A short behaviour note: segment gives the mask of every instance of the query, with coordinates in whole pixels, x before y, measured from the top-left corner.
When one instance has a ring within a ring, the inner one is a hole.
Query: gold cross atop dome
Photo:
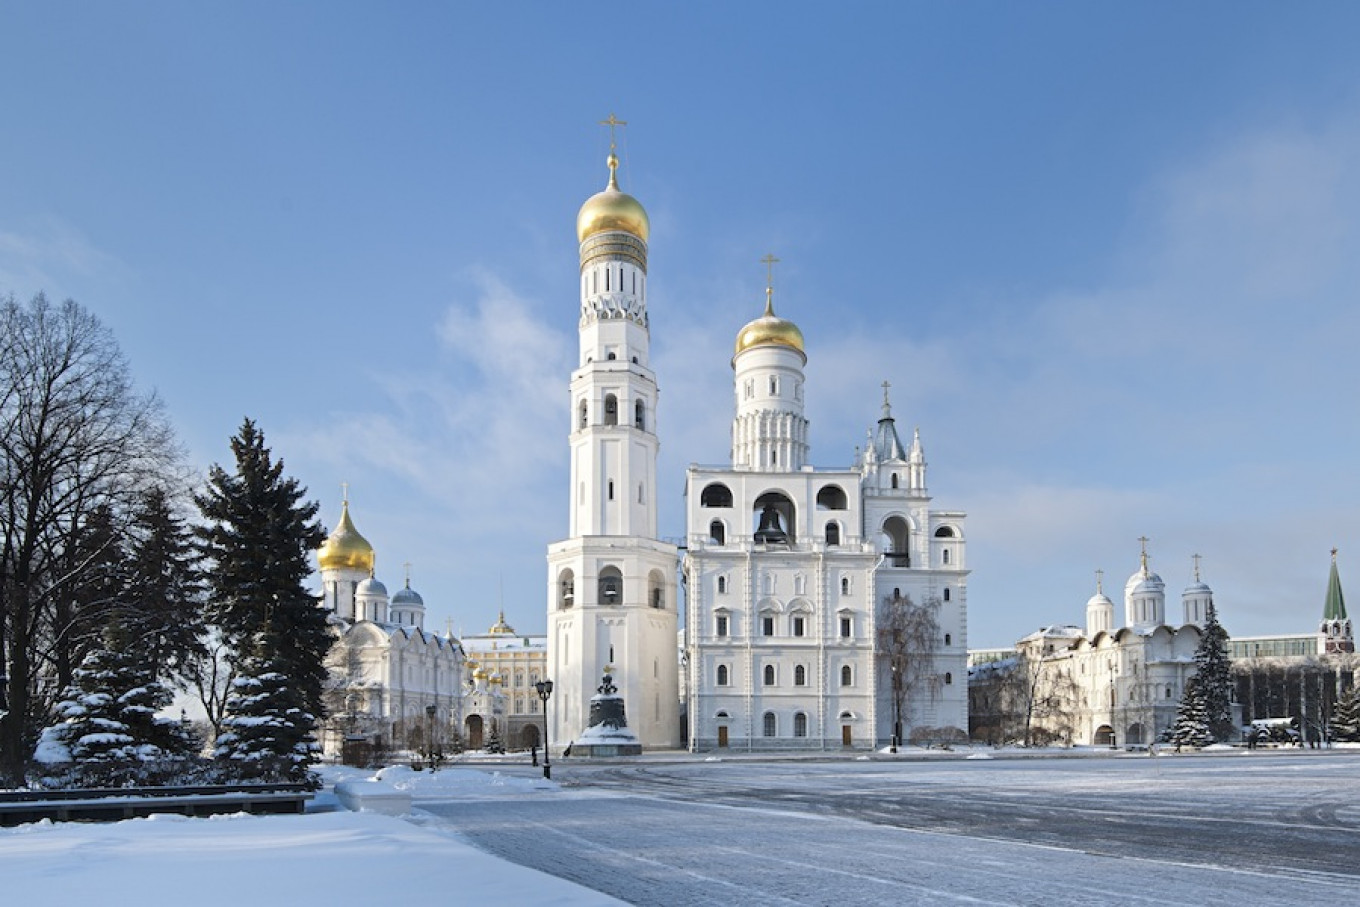
[[[765,317],[773,317],[772,298],[773,272],[773,265],[781,261],[772,254],[768,254],[759,260],[767,266],[767,287],[766,291],[767,301]]]
[[[610,147],[611,154],[616,148],[616,127],[621,126],[626,126],[628,122],[620,120],[611,112],[608,119],[599,121],[599,125],[606,125],[610,127],[611,142]]]

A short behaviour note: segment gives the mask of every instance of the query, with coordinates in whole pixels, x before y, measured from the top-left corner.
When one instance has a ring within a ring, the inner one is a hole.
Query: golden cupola
[[[318,563],[321,570],[348,569],[360,570],[371,574],[375,566],[375,553],[373,547],[355,528],[348,511],[348,501],[342,504],[342,514],[339,524],[318,550]]]
[[[609,170],[609,180],[606,188],[588,199],[582,206],[578,214],[577,223],[578,240],[582,242],[594,235],[607,232],[626,232],[645,242],[649,239],[650,223],[644,208],[635,198],[619,189],[617,178],[618,157],[611,151],[607,159]]]
[[[774,314],[772,303],[772,289],[767,287],[766,307],[762,316],[746,324],[737,335],[734,355],[738,355],[751,348],[764,345],[780,345],[791,348],[805,356],[804,341],[801,331],[793,322],[780,318]]]

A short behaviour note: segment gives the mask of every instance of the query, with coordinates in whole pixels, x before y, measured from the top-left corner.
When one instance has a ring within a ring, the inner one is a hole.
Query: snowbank
[[[0,869],[6,904],[79,904],[94,898],[104,902],[154,907],[191,903],[205,907],[238,907],[242,904],[361,904],[443,902],[455,895],[459,903],[550,903],[562,905],[598,905],[619,903],[601,894],[485,854],[451,833],[372,813],[331,812],[293,816],[222,816],[207,820],[165,815],[106,824],[45,822],[0,830]]]

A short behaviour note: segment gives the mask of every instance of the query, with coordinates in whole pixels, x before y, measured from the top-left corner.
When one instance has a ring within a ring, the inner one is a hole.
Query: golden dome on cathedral
[[[594,195],[583,204],[578,214],[577,223],[578,241],[584,242],[588,237],[605,232],[627,232],[646,242],[649,236],[650,226],[649,219],[642,205],[632,196],[622,192],[619,188],[616,176],[618,157],[611,152],[607,160],[610,172],[608,185],[604,190]]]
[[[375,553],[373,547],[355,528],[349,514],[347,500],[342,504],[342,514],[339,524],[318,550],[318,563],[321,570],[342,569],[354,569],[372,573],[375,565]]]
[[[801,331],[793,322],[777,317],[774,313],[772,305],[772,293],[768,288],[765,312],[762,316],[746,324],[737,335],[734,355],[738,355],[748,349],[763,345],[780,345],[788,347],[805,354],[804,341]]]

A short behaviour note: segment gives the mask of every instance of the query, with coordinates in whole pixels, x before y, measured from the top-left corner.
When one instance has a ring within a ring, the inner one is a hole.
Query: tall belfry
[[[676,747],[680,738],[677,665],[677,548],[657,538],[656,488],[658,387],[649,361],[649,324],[646,304],[648,217],[639,201],[619,189],[614,131],[624,124],[612,115],[602,123],[611,129],[607,187],[584,202],[577,219],[580,262],[579,360],[570,380],[570,473],[568,537],[548,547],[548,675],[556,684],[549,708],[552,747],[560,749],[588,727],[589,703],[608,666],[625,701],[628,724],[644,747]]]

